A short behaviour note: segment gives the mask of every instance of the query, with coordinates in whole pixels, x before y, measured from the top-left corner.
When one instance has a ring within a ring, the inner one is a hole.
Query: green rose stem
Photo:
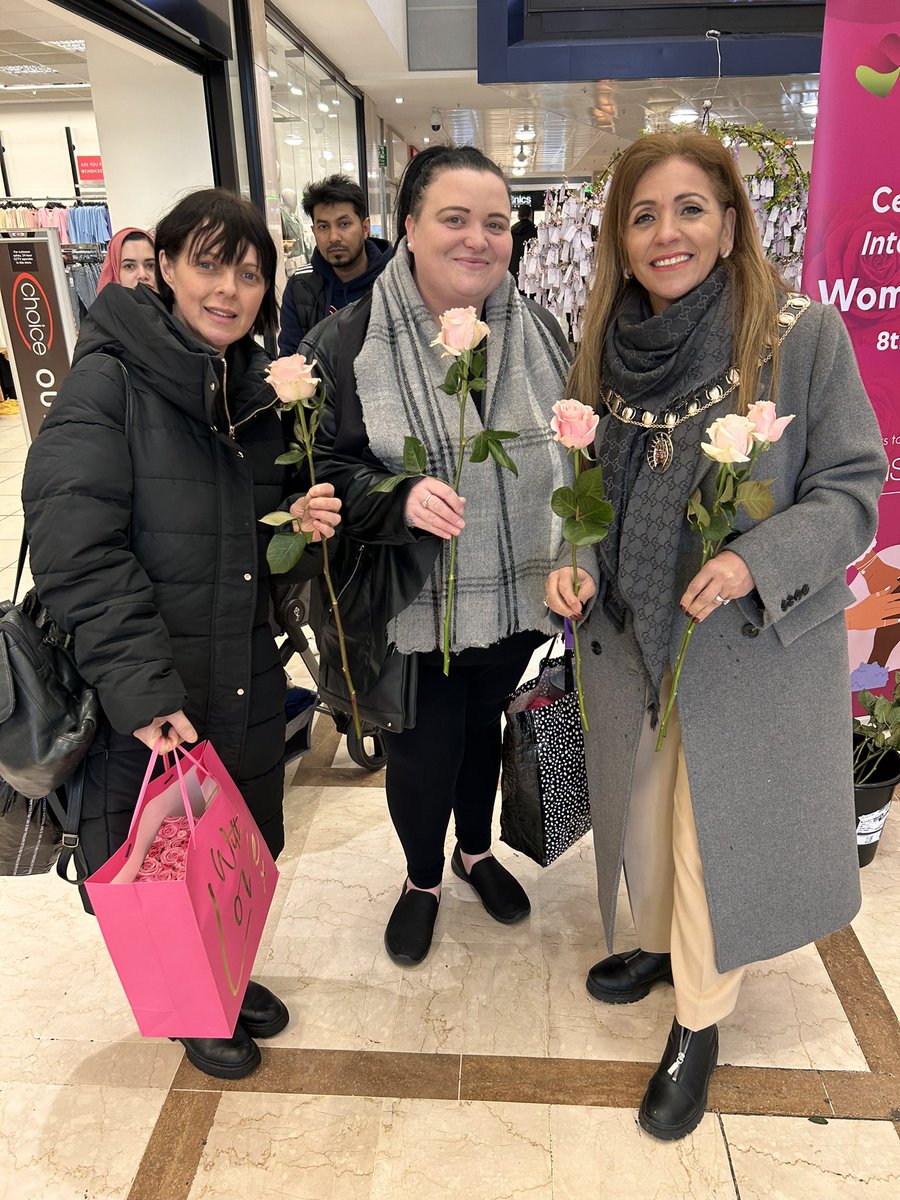
[[[579,708],[584,730],[589,732],[589,725],[585,709],[581,673],[581,659],[577,625],[575,621],[571,621],[571,626],[573,637],[573,645],[576,673],[576,680]],[[580,586],[577,564],[577,546],[573,541],[571,549],[573,580],[573,588],[576,598],[579,594]],[[582,455],[580,450],[574,450],[574,474],[576,485],[580,475]]]
[[[362,730],[358,707],[356,691],[351,676],[347,654],[345,638],[339,606],[330,571],[330,560],[327,539],[323,537],[321,543],[323,558],[323,573],[332,607],[339,644],[342,671],[349,694],[354,730],[358,739],[362,740]],[[307,462],[311,485],[315,487],[316,479],[313,457],[313,440],[307,423],[305,410],[302,402],[295,405],[295,432],[303,446]]]
[[[443,630],[443,674],[448,677],[450,666],[450,647],[452,612],[455,589],[455,569],[458,534],[451,537],[449,568]],[[459,398],[460,419],[459,424],[459,450],[453,485],[454,491],[458,494],[467,440],[465,436],[465,407],[469,391],[468,382],[468,369],[470,361],[470,352],[466,351],[459,357],[464,361],[465,369],[461,371]]]

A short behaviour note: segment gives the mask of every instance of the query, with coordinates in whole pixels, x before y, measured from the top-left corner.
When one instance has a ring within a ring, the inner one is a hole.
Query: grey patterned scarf
[[[553,438],[549,427],[552,405],[563,396],[566,366],[563,353],[544,324],[531,315],[508,274],[486,301],[483,317],[492,331],[487,343],[487,386],[482,398],[483,424],[471,396],[467,402],[466,433],[470,436],[482,428],[518,431],[519,437],[506,445],[519,471],[518,479],[490,460],[479,464],[464,464],[460,492],[467,497],[466,526],[458,541],[451,647],[454,652],[473,646],[486,646],[521,630],[555,631],[543,602],[546,576],[562,550],[561,522],[550,513],[550,492],[570,479],[568,458]],[[426,445],[428,474],[452,481],[459,422],[458,399],[439,391],[450,361],[429,345],[439,331],[414,282],[405,240],[375,284],[366,341],[353,366],[371,450],[390,471],[401,471],[404,436],[412,433]],[[388,638],[404,653],[440,648],[450,543],[444,542],[430,580],[415,601],[389,624]]]
[[[654,701],[667,663],[671,628],[676,609],[675,583],[678,552],[687,503],[700,465],[700,443],[710,422],[730,409],[727,401],[676,427],[671,433],[675,456],[671,467],[662,473],[651,470],[645,455],[651,433],[606,416],[598,427],[598,457],[617,518],[606,540],[597,546],[603,580],[600,597],[609,615],[621,626],[630,612]],[[658,315],[652,315],[643,288],[631,285],[609,331],[602,361],[602,382],[639,410],[683,412],[701,388],[718,381],[732,363],[732,316],[726,270],[720,266],[697,288]]]

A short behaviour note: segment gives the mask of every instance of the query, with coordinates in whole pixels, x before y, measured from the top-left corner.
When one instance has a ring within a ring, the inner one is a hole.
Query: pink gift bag
[[[107,946],[141,1033],[146,1036],[230,1037],[233,1033],[278,877],[274,861],[244,801],[210,742],[202,742],[189,752],[179,748],[173,765],[155,779],[150,779],[159,752],[152,754],[128,835],[122,847],[86,881],[87,891]],[[135,879],[164,820],[186,815],[191,830],[183,879]]]

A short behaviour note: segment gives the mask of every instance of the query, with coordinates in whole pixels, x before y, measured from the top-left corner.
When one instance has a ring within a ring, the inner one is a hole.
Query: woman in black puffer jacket
[[[275,326],[275,248],[261,214],[251,204],[220,188],[188,195],[160,222],[155,236],[159,295],[147,288],[110,285],[98,297],[83,324],[70,372],[28,456],[22,492],[32,571],[40,598],[61,627],[72,634],[78,669],[98,694],[104,717],[86,764],[81,842],[90,871],[97,868],[124,842],[152,745],[167,749],[202,736],[211,740],[238,785],[273,855],[283,848],[284,675],[268,624],[269,581],[265,529],[257,518],[282,504],[290,489],[286,468],[274,464],[285,447],[276,396],[265,380],[268,358],[251,336]],[[286,1025],[287,1009],[269,990],[251,982],[232,1039],[182,1039],[195,1066],[219,1077],[240,1077],[255,1068],[261,1056],[251,1036],[271,1036]],[[291,508],[316,538],[330,535],[339,519],[331,485],[320,485]],[[301,558],[301,571],[316,569],[316,555]]]

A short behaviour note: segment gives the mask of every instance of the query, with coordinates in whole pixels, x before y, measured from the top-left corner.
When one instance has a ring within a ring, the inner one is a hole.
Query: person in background
[[[354,684],[384,716],[388,807],[406,857],[404,880],[383,937],[388,956],[405,967],[423,961],[430,949],[440,902],[446,836],[452,816],[457,842],[450,861],[453,872],[472,887],[493,919],[509,925],[530,915],[530,902],[519,882],[492,855],[492,817],[500,769],[502,708],[537,647],[556,631],[544,603],[543,578],[554,564],[571,556],[548,500],[554,488],[568,481],[572,460],[551,437],[552,406],[562,395],[569,354],[557,323],[536,304],[519,296],[507,271],[511,246],[509,189],[500,167],[474,147],[433,146],[407,164],[396,204],[405,235],[370,296],[317,326],[302,348],[325,382],[326,408],[317,438],[317,477],[333,483],[344,504],[334,566]],[[462,497],[450,486],[460,410],[441,390],[448,364],[432,344],[446,309],[472,307],[491,329],[486,342],[486,390],[469,393],[465,432],[485,426],[520,434],[508,447],[519,471],[517,478],[492,461],[465,465]],[[441,629],[451,536],[460,533],[450,675],[443,674]],[[410,480],[386,495],[371,488],[402,468],[405,436],[413,431],[427,447],[427,476]],[[322,661],[340,670],[333,618],[325,601],[315,625]]]
[[[155,235],[158,291],[111,284],[100,293],[82,325],[72,367],[28,454],[23,483],[23,503],[33,578],[42,601],[71,639],[77,667],[99,696],[102,719],[85,763],[80,843],[90,873],[104,863],[125,840],[152,748],[170,751],[181,742],[209,738],[238,786],[273,856],[283,849],[284,672],[269,625],[268,528],[257,519],[291,499],[291,479],[275,459],[286,447],[277,397],[265,378],[269,360],[252,335],[274,331],[276,251],[263,216],[251,203],[222,188],[188,194],[160,221]],[[288,1023],[288,1009],[269,989],[250,981],[232,1038],[181,1038],[191,1063],[218,1078],[241,1078],[261,1062],[255,1037],[272,1037]],[[290,511],[315,540],[331,535],[340,518],[331,485],[322,483],[294,501]],[[307,550],[299,565],[300,575],[318,570],[317,555]]]
[[[663,1141],[684,1137],[701,1122],[718,1053],[718,1024],[734,1010],[747,964],[787,953],[848,925],[861,905],[853,800],[850,685],[844,610],[852,600],[844,572],[873,539],[886,462],[877,420],[862,385],[847,330],[837,309],[792,293],[764,257],[752,210],[733,156],[716,137],[693,133],[647,135],[628,147],[615,167],[600,232],[597,273],[567,394],[601,411],[594,448],[616,516],[608,537],[597,546],[601,589],[583,627],[583,674],[590,730],[585,740],[601,909],[608,949],[613,950],[617,892],[623,865],[639,946],[603,959],[589,970],[586,989],[599,1002],[637,1002],[657,983],[674,983],[675,1016],[664,1052],[639,1108],[640,1126]],[[692,495],[711,512],[720,469],[700,448],[718,417],[729,420],[738,455],[748,413],[768,446],[752,477],[769,479],[775,508],[761,520],[741,509],[723,548],[701,566],[701,538],[685,519]],[[549,579],[547,601],[559,616],[580,616],[594,589],[588,579],[576,600],[568,577]],[[689,621],[695,624],[666,738],[657,752],[657,726],[668,699],[681,640]]]
[[[520,263],[526,242],[537,237],[537,228],[532,219],[533,213],[532,207],[528,204],[518,206],[517,213],[518,219],[511,229],[513,245],[509,268],[515,280],[518,281]]]
[[[132,288],[142,284],[156,290],[155,254],[153,237],[146,231],[133,227],[128,227],[115,233],[109,244],[97,287],[98,294],[108,283],[118,283],[125,287]]]
[[[392,251],[389,242],[371,236],[365,195],[358,185],[344,175],[333,175],[307,186],[302,197],[303,208],[312,223],[316,246],[310,263],[290,276],[282,298],[281,327],[278,342],[279,356],[293,355],[307,333],[325,317],[367,294],[390,258]]]

